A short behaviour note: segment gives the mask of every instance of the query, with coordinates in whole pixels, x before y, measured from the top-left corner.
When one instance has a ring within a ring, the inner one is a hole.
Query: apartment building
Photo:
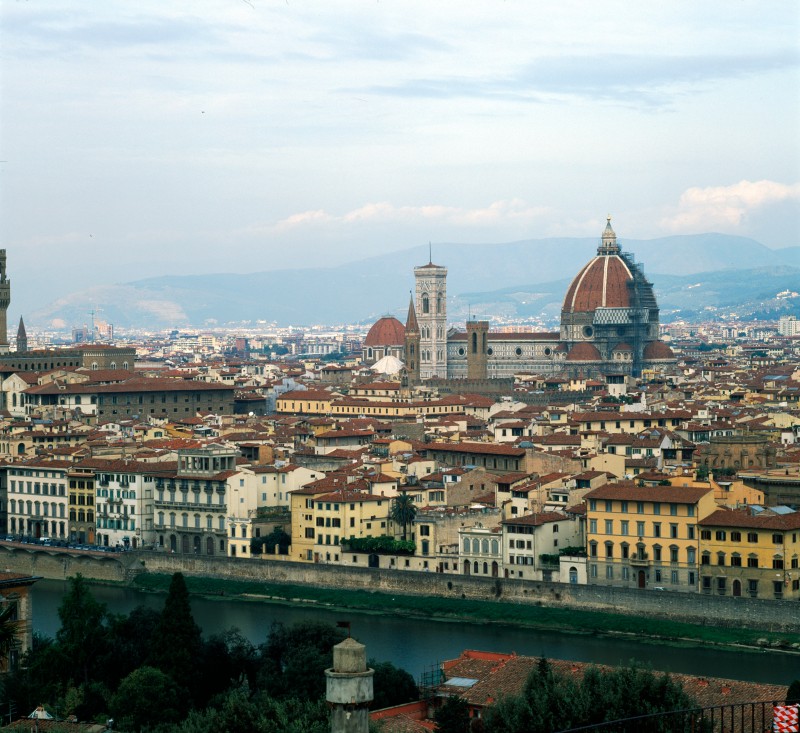
[[[69,507],[68,492],[69,480],[67,474],[72,465],[69,461],[29,461],[24,463],[12,464],[7,467],[7,531],[14,535],[25,535],[35,537],[48,537],[66,540],[69,536]]]
[[[698,522],[716,511],[713,489],[684,487],[648,487],[625,483],[603,485],[587,493],[587,525],[588,583],[628,587],[665,587],[676,591],[696,592],[698,587],[699,553],[699,537]]]
[[[768,510],[755,514],[751,508],[739,510],[719,509],[698,522],[700,531],[700,589],[702,593],[738,597],[743,596],[772,599],[800,599],[800,512],[774,513]]]

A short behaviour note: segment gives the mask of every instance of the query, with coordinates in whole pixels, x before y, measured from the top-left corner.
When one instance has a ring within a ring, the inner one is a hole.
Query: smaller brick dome
[[[643,356],[645,360],[654,360],[675,359],[674,354],[669,346],[665,343],[661,341],[653,341],[646,346]]]
[[[404,345],[405,329],[398,319],[390,316],[384,316],[374,323],[367,334],[364,345],[370,347],[391,346]]]
[[[594,345],[589,343],[578,343],[571,349],[566,358],[567,361],[601,361],[602,358],[600,353]]]

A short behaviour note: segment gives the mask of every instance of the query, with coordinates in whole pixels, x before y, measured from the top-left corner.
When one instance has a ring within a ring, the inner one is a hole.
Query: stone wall
[[[181,572],[189,576],[207,576],[225,579],[246,580],[417,595],[433,595],[451,599],[456,606],[461,599],[496,600],[503,602],[619,613],[707,625],[749,628],[800,633],[800,606],[797,602],[726,597],[587,585],[577,585],[420,572],[380,570],[255,559],[235,559],[174,555],[160,552],[109,554],[105,557],[78,556],[68,553],[35,549],[30,550],[0,546],[0,566],[14,572],[61,580],[81,572],[86,578],[114,581],[127,581],[140,572],[168,574]]]

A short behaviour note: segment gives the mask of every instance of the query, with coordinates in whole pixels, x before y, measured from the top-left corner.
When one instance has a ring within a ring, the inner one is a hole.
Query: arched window
[[[470,547],[470,541],[468,538],[464,538],[463,543],[463,550],[465,553],[469,553]]]
[[[422,298],[422,312],[427,315],[430,311],[429,297],[427,293],[423,293]]]
[[[473,566],[473,571],[476,576],[479,572],[479,563],[476,561],[474,561]]]
[[[443,311],[443,305],[442,296],[441,294],[437,294],[437,299],[436,312],[438,313],[442,313]]]
[[[497,555],[499,549],[497,540],[492,540],[491,543],[491,551],[493,555]]]
[[[488,539],[483,539],[482,542],[482,553],[484,554],[488,554],[489,550],[489,543]]]
[[[477,333],[473,332],[472,334],[472,338],[471,349],[473,354],[477,354],[478,346],[478,340]]]
[[[479,554],[480,550],[480,544],[478,539],[473,539],[472,544],[472,553],[475,554]]]

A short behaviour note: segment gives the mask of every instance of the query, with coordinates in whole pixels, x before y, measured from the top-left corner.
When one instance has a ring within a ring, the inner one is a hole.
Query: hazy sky
[[[2,243],[9,250],[9,276],[30,285],[38,267],[42,297],[91,284],[166,273],[236,272],[331,263],[434,241],[495,242],[551,236],[599,236],[608,212],[621,239],[716,231],[752,236],[773,248],[800,244],[800,114],[798,60],[800,3],[788,1],[595,2],[346,0],[92,1],[2,0],[0,174],[2,178]]]

